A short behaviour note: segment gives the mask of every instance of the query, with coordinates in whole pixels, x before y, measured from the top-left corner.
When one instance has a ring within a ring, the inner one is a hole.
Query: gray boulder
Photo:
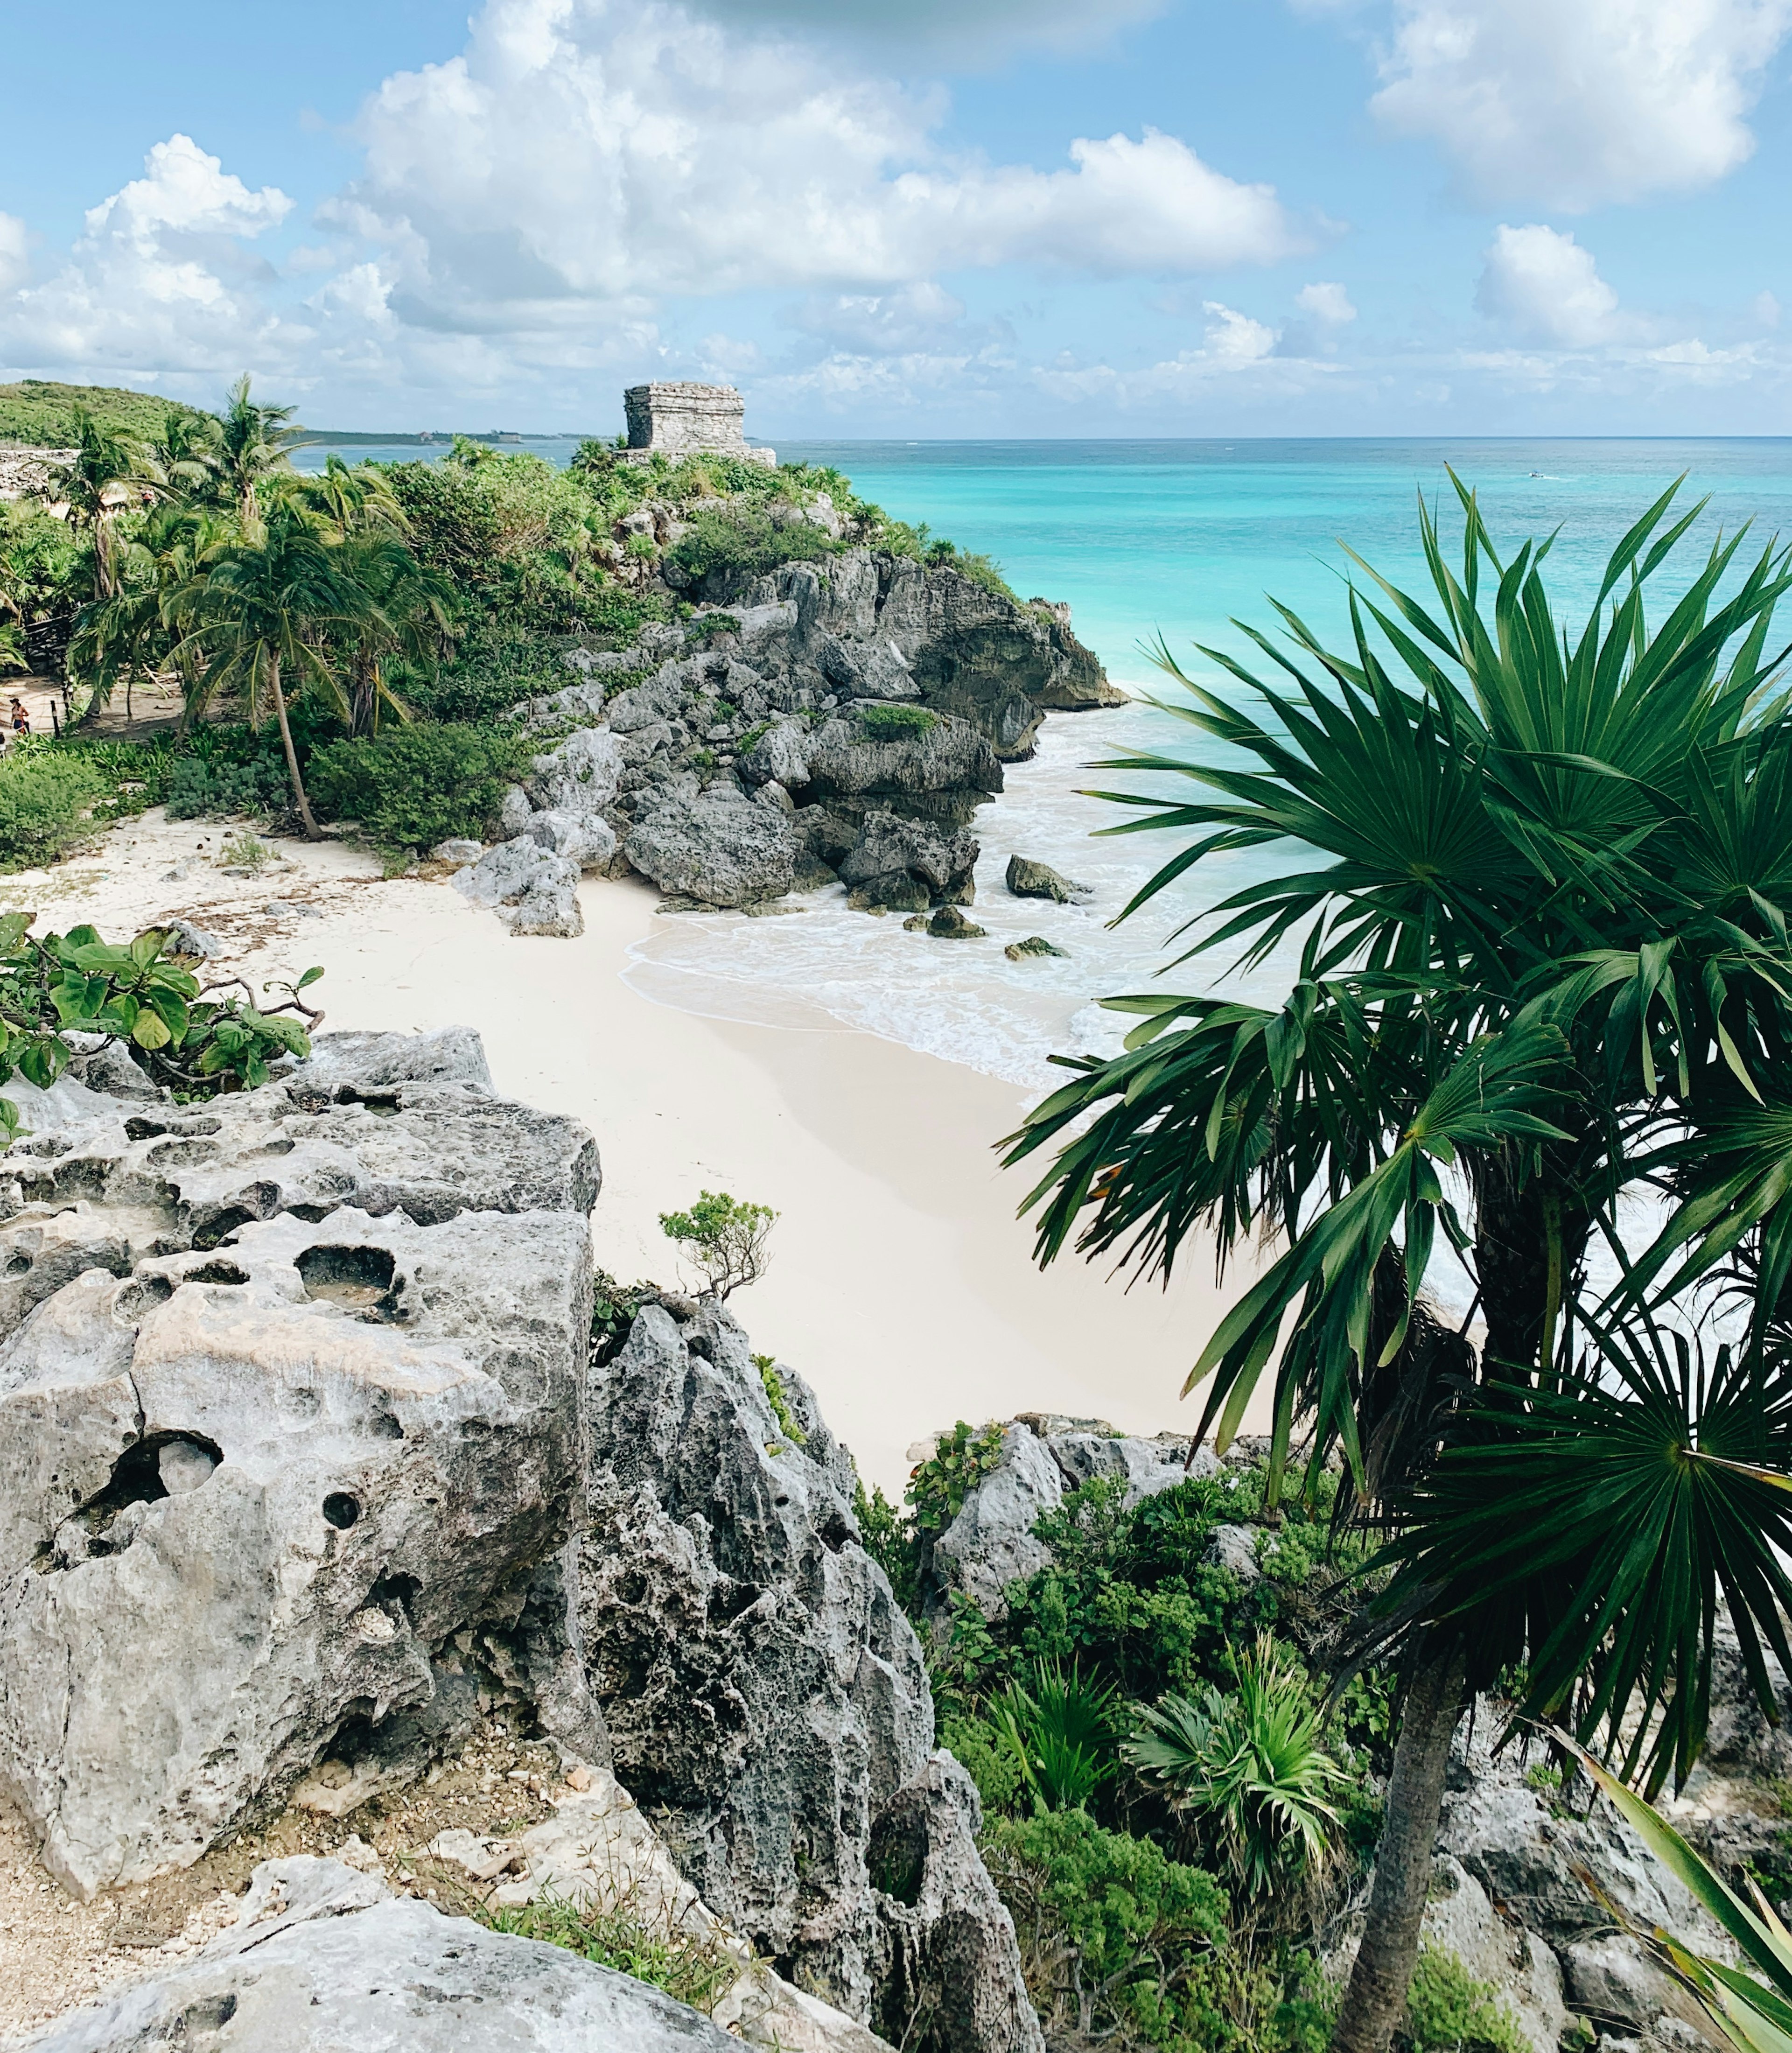
[[[589,1527],[581,1545],[581,1618],[592,1690],[605,1711],[618,1777],[649,1812],[680,1867],[716,1914],[774,1958],[795,1984],[864,2021],[872,1996],[879,1941],[866,1851],[876,1814],[923,1767],[933,1741],[933,1714],[920,1647],[883,1574],[861,1546],[852,1509],[853,1468],[794,1371],[777,1370],[799,1443],[775,1416],[745,1335],[720,1308],[701,1300],[683,1326],[659,1305],[641,1312],[621,1352],[591,1372]]]
[[[410,1034],[342,1031],[319,1035],[312,1040],[311,1057],[294,1075],[301,1096],[320,1103],[339,1085],[350,1094],[343,1101],[353,1103],[361,1093],[404,1085],[469,1084],[487,1092],[492,1085],[479,1034],[468,1026],[450,1026]]]
[[[798,842],[787,819],[776,809],[752,804],[737,788],[712,787],[694,799],[675,799],[661,804],[635,822],[623,846],[629,862],[666,892],[720,907],[735,907],[784,895],[791,887]]]
[[[553,752],[534,758],[531,795],[539,808],[585,815],[598,814],[614,800],[625,760],[618,738],[618,714],[613,707],[610,722],[616,732],[598,728],[578,728]],[[617,706],[633,694],[622,694]]]
[[[224,952],[224,943],[218,936],[185,919],[176,919],[170,923],[167,929],[170,953],[202,960],[214,960]]]
[[[861,702],[828,720],[814,735],[807,758],[810,787],[817,797],[881,795],[917,798],[952,791],[992,795],[1003,789],[1002,770],[989,740],[971,723],[948,713],[936,713],[931,725],[883,736],[867,725],[866,716],[877,702]]]
[[[1010,855],[1005,877],[1007,890],[1015,897],[1048,899],[1058,903],[1069,903],[1088,895],[1088,888],[1072,883],[1049,866],[1017,854]]]
[[[739,760],[740,775],[751,784],[776,781],[791,792],[803,788],[809,781],[808,758],[810,731],[806,724],[793,718],[774,720]]]
[[[328,1756],[360,1796],[417,1772],[492,1700],[518,1702],[573,1744],[601,1753],[604,1741],[569,1635],[582,1368],[590,1315],[587,1212],[598,1183],[594,1148],[581,1129],[494,1098],[478,1085],[374,1081],[419,1065],[421,1037],[337,1037],[316,1071],[174,1116],[40,1093],[33,1138],[61,1152],[7,1160],[14,1215],[0,1229],[9,1284],[0,1352],[0,1775],[42,1839],[45,1863],[76,1893],[189,1862]],[[484,1070],[465,1039],[440,1063]]]
[[[1014,1924],[984,1866],[976,1844],[982,1823],[979,1799],[969,1776],[949,1753],[939,1752],[885,1808],[872,1833],[870,1860],[877,1883],[880,1949],[879,1992],[871,2022],[881,2037],[898,2047],[920,2040],[946,2053],[1044,2053],[1045,2039],[1021,1978]]]
[[[910,879],[925,890],[927,904],[970,904],[975,899],[974,868],[980,851],[978,842],[964,829],[947,835],[929,824],[882,810],[867,814],[854,845],[838,863],[838,874],[849,886],[876,896],[874,888],[893,879]],[[895,902],[886,896],[876,902]]]
[[[1049,1549],[1033,1534],[1035,1521],[1043,1513],[1057,1508],[1065,1495],[1065,1480],[1046,1443],[1023,1424],[1006,1428],[999,1465],[966,1496],[958,1515],[933,1545],[931,1578],[936,1589],[960,1591],[969,1596],[987,1619],[998,1619],[1006,1611],[1006,1592],[1010,1584],[1028,1579],[1049,1562]]]
[[[583,932],[582,915],[577,894],[580,864],[570,856],[552,853],[527,832],[488,850],[477,863],[458,872],[451,881],[473,904],[493,909],[516,935],[574,938]]]
[[[599,869],[609,864],[617,851],[617,838],[614,829],[600,815],[548,810],[531,815],[524,830],[527,838],[550,853],[565,858],[585,869]]]
[[[335,1861],[297,1858],[259,1866],[237,1921],[198,1956],[68,2015],[26,2043],[34,2053],[141,2053],[178,2046],[202,2053],[339,2053],[349,2047],[382,2053],[727,2053],[739,2043],[720,2026],[644,1982],[586,1961],[562,1948],[496,1933],[411,1898],[394,1898],[383,1883]]]

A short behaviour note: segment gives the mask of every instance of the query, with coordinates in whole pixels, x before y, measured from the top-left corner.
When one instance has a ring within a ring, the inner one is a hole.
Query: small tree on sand
[[[768,1207],[705,1191],[688,1211],[661,1215],[660,1223],[665,1235],[688,1250],[687,1258],[704,1277],[703,1294],[725,1301],[734,1290],[758,1280],[768,1266],[767,1240],[778,1214]]]

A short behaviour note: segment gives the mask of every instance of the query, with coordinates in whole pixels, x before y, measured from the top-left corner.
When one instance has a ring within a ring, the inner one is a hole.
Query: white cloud
[[[1204,310],[1210,318],[1206,331],[1205,354],[1218,368],[1237,368],[1254,363],[1272,355],[1276,340],[1275,331],[1218,301],[1204,302]]]
[[[933,281],[922,280],[884,293],[813,296],[796,314],[794,324],[805,332],[847,348],[876,354],[906,353],[921,347],[936,347],[958,329],[966,315],[965,304]]]
[[[148,151],[143,175],[86,213],[84,230],[64,265],[41,285],[21,288],[0,300],[0,353],[13,363],[88,367],[231,370],[246,362],[272,359],[289,367],[308,332],[269,312],[260,295],[271,269],[242,245],[284,221],[293,202],[273,186],[252,190],[185,135],[176,135]]]
[[[1476,307],[1484,316],[1505,323],[1527,340],[1576,349],[1619,339],[1629,325],[1620,313],[1618,294],[1598,275],[1592,252],[1578,245],[1573,235],[1539,224],[1516,227],[1501,224],[1487,251],[1476,295]]]
[[[28,238],[25,222],[14,216],[0,211],[0,294],[8,291],[24,281],[29,268]]]
[[[1567,212],[1663,191],[1696,189],[1720,179],[1749,157],[1755,141],[1747,122],[1764,69],[1792,26],[1791,0],[1395,0],[1394,36],[1382,61],[1382,85],[1371,104],[1390,128],[1437,142],[1478,194],[1489,200],[1531,199]]]
[[[1210,167],[1178,139],[1157,133],[1072,142],[1069,168],[1054,171],[943,160],[931,139],[942,105],[786,37],[731,30],[661,0],[488,0],[460,57],[387,79],[359,118],[367,167],[335,216],[383,246],[406,319],[448,328],[562,317],[554,304],[809,285],[875,292],[958,268],[1015,262],[1100,275],[1206,270],[1279,258],[1297,241],[1272,187],[1237,183]]]
[[[1309,317],[1325,326],[1339,327],[1355,320],[1358,312],[1343,284],[1334,282],[1315,282],[1303,287],[1296,295],[1295,304]]]

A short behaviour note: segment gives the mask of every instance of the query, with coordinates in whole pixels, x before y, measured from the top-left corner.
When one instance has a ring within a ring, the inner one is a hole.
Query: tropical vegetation
[[[1002,585],[994,567],[858,500],[837,471],[712,456],[628,462],[613,444],[586,442],[570,468],[461,438],[440,461],[294,465],[306,438],[290,406],[266,402],[242,378],[214,415],[139,394],[27,383],[0,390],[0,434],[65,451],[37,499],[0,506],[0,670],[33,667],[63,680],[69,751],[87,750],[96,795],[67,834],[10,838],[0,801],[0,862],[18,867],[70,845],[81,822],[131,807],[144,790],[178,815],[250,814],[315,837],[326,821],[351,822],[390,859],[406,862],[445,838],[488,834],[526,752],[504,715],[523,701],[570,681],[561,658],[569,646],[626,647],[646,626],[734,595],[759,572],[863,540]],[[175,693],[180,713],[168,744],[109,775],[92,753],[92,722],[121,697],[127,726],[149,680]],[[395,735],[433,730],[431,740],[406,746]]]
[[[1350,1658],[1391,1666],[1401,1706],[1367,1930],[1335,2029],[1344,2053],[1380,2053],[1408,2001],[1450,1738],[1468,1690],[1516,1678],[1516,1717],[1559,1721],[1650,1791],[1689,1772],[1706,1737],[1714,1637],[1728,1623],[1755,1690],[1770,1700],[1764,1649],[1786,1662],[1792,1383],[1784,1283],[1792,1261],[1784,1056],[1792,1037],[1792,726],[1771,625],[1792,579],[1787,552],[1731,533],[1683,563],[1699,512],[1665,492],[1614,548],[1584,621],[1560,625],[1544,576],[1548,542],[1499,553],[1472,493],[1458,483],[1461,552],[1453,565],[1433,512],[1419,509],[1430,591],[1416,597],[1355,558],[1348,643],[1333,649],[1285,607],[1280,638],[1245,627],[1261,664],[1204,650],[1238,689],[1221,695],[1159,651],[1202,749],[1103,765],[1178,780],[1186,796],[1104,791],[1139,815],[1109,832],[1170,832],[1183,843],[1125,910],[1133,915],[1201,864],[1247,849],[1285,849],[1280,873],[1226,895],[1177,964],[1231,948],[1247,966],[1286,965],[1282,1003],[1151,993],[1107,1001],[1137,1022],[1119,1057],[1060,1058],[1072,1075],[1012,1139],[1010,1161],[1051,1156],[1030,1197],[1041,1262],[1072,1248],[1167,1278],[1199,1228],[1228,1256],[1266,1245],[1259,1267],[1200,1350],[1189,1381],[1223,1448],[1259,1391],[1272,1429],[1266,1490],[1310,1502],[1340,1465],[1336,1521],[1385,1542],[1351,1625]],[[1446,1250],[1473,1296],[1446,1317],[1434,1294]]]

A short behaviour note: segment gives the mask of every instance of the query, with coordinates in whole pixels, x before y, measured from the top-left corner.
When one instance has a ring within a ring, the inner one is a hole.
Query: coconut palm
[[[1343,1450],[1342,1513],[1383,1523],[1396,1543],[1394,1588],[1367,1620],[1365,1644],[1399,1662],[1403,1707],[1367,1927],[1336,2031],[1346,2053],[1380,2053],[1399,2016],[1415,1959],[1444,1773],[1465,1691],[1524,1661],[1524,1713],[1571,1717],[1582,1739],[1641,1733],[1632,1757],[1653,1782],[1686,1772],[1704,1740],[1712,1640],[1722,1600],[1764,1690],[1763,1642],[1786,1658],[1786,1503],[1749,1468],[1792,1466],[1787,1357],[1762,1344],[1706,1359],[1684,1274],[1635,1264],[1619,1219],[1625,1199],[1688,1176],[1774,1105],[1767,1082],[1792,1042],[1792,724],[1768,642],[1774,606],[1792,586],[1788,555],[1720,538],[1652,631],[1645,601],[1700,509],[1670,521],[1670,489],[1619,543],[1583,628],[1559,631],[1541,572],[1548,544],[1498,557],[1472,496],[1458,484],[1465,526],[1459,573],[1421,503],[1432,595],[1422,603],[1370,571],[1351,594],[1351,646],[1331,652],[1285,607],[1286,646],[1245,629],[1278,677],[1206,650],[1264,712],[1193,683],[1161,652],[1190,703],[1166,708],[1236,752],[1220,761],[1141,756],[1102,767],[1171,774],[1194,787],[1186,799],[1104,794],[1141,811],[1119,831],[1173,830],[1190,837],[1125,911],[1216,855],[1281,844],[1288,869],[1224,899],[1192,952],[1235,943],[1251,964],[1298,942],[1298,964],[1280,1006],[1155,994],[1107,1001],[1139,1020],[1118,1058],[1068,1060],[1074,1075],[1014,1136],[1010,1160],[1057,1148],[1035,1191],[1042,1262],[1070,1245],[1167,1275],[1194,1228],[1211,1230],[1222,1261],[1247,1238],[1279,1248],[1203,1346],[1186,1387],[1207,1386],[1201,1427],[1227,1443],[1268,1378],[1274,1494],[1297,1426],[1316,1465]],[[1454,1330],[1419,1296],[1441,1235],[1471,1276],[1475,1301]],[[1788,1155],[1763,1170],[1757,1136],[1751,1246],[1784,1274],[1775,1227]],[[1708,1250],[1711,1187],[1692,1191],[1664,1245]],[[1625,1278],[1614,1292],[1590,1280],[1602,1252]]]
[[[149,445],[148,455],[171,494],[192,505],[215,504],[225,490],[218,425],[211,417],[171,408],[166,415],[161,438]]]
[[[93,552],[93,594],[100,599],[110,597],[117,590],[116,533],[117,517],[130,506],[140,503],[164,482],[141,446],[104,425],[86,406],[74,407],[76,447],[69,460],[58,465],[39,495],[49,503],[65,504],[70,524],[88,537]]]
[[[151,676],[163,662],[172,662],[181,676],[185,700],[179,728],[186,728],[196,681],[204,669],[202,649],[184,634],[183,606],[209,555],[227,540],[217,516],[194,505],[165,503],[151,509],[139,532],[120,549],[114,591],[80,609],[69,646],[69,665],[90,686],[92,706],[107,705],[121,679],[125,685],[127,720],[133,716],[132,689],[138,678]]]
[[[395,662],[418,670],[430,671],[451,646],[454,632],[453,593],[446,582],[421,565],[404,544],[390,534],[353,533],[337,547],[343,571],[365,592],[369,603],[345,631],[349,650],[345,691],[341,696],[342,710],[352,736],[376,734],[382,710],[391,710],[401,719],[410,718],[410,709],[392,686],[390,674]]]
[[[292,451],[307,444],[304,431],[291,425],[296,408],[261,405],[251,401],[251,379],[246,373],[230,389],[226,408],[221,421],[218,453],[223,481],[235,505],[245,540],[258,540],[261,523],[259,489],[270,477],[290,472]]]
[[[175,599],[174,610],[189,624],[185,644],[203,646],[207,661],[192,710],[198,712],[220,689],[241,689],[253,724],[258,724],[270,702],[278,724],[296,809],[307,838],[321,838],[306,792],[291,730],[285,685],[289,680],[316,683],[339,700],[342,685],[322,651],[331,636],[352,631],[372,602],[345,570],[339,553],[320,540],[296,508],[276,504],[261,527],[259,540],[230,542],[210,555],[199,575]]]

